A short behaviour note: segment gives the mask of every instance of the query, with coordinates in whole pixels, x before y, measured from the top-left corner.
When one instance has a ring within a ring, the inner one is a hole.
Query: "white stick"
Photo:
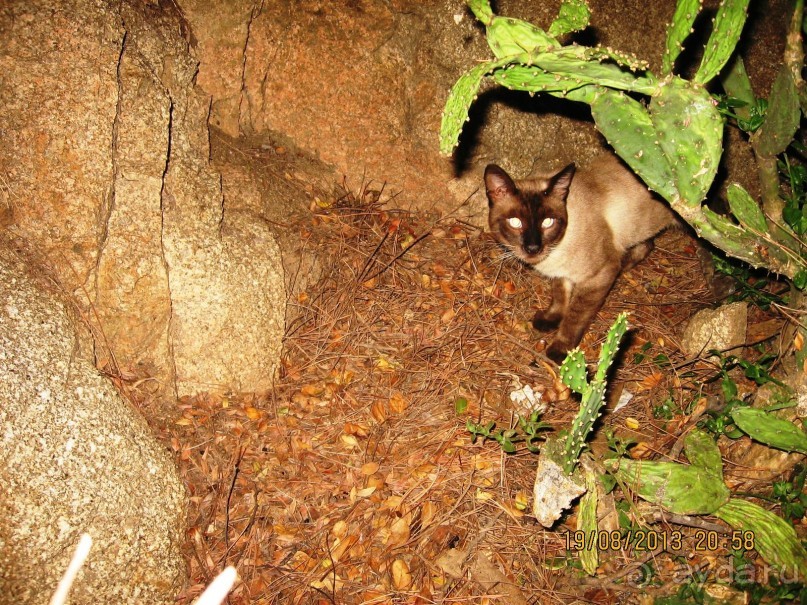
[[[92,545],[92,539],[89,534],[84,533],[81,537],[70,563],[49,603],[51,605],[65,605],[68,593],[76,577],[79,570],[87,558]]]
[[[226,597],[231,589],[237,577],[237,573],[235,567],[229,566],[217,576],[206,590],[200,596],[194,605],[220,605]]]

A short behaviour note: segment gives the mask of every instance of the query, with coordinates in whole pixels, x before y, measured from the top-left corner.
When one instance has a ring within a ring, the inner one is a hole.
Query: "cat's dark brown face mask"
[[[494,237],[518,259],[530,265],[538,265],[563,238],[567,223],[566,201],[576,165],[571,164],[550,178],[520,181],[517,185],[500,166],[492,164],[487,166],[484,177],[489,204],[489,225]]]

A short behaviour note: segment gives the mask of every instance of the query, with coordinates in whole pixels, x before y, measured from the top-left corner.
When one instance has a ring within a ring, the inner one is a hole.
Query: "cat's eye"
[[[522,221],[519,218],[515,217],[511,217],[509,218],[508,218],[506,222],[507,222],[508,226],[514,229],[521,229],[523,225]]]
[[[547,229],[554,225],[555,221],[555,219],[550,217],[547,217],[542,220],[541,225],[542,229]]]

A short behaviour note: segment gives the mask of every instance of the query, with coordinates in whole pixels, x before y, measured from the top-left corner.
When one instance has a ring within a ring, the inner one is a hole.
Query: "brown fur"
[[[556,174],[516,182],[497,165],[489,165],[484,172],[489,205],[489,226],[496,239],[517,258],[552,280],[552,302],[548,308],[535,314],[532,325],[541,332],[557,328],[557,333],[546,354],[559,363],[569,350],[579,343],[621,271],[630,268],[645,258],[653,248],[652,238],[674,222],[673,214],[666,205],[651,195],[644,185],[612,153],[598,157],[587,170],[578,170],[571,164]]]

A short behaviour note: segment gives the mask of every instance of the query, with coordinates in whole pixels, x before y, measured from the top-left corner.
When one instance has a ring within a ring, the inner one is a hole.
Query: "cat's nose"
[[[528,244],[524,246],[524,248],[525,252],[529,254],[535,254],[539,252],[540,250],[540,246],[536,244]]]

